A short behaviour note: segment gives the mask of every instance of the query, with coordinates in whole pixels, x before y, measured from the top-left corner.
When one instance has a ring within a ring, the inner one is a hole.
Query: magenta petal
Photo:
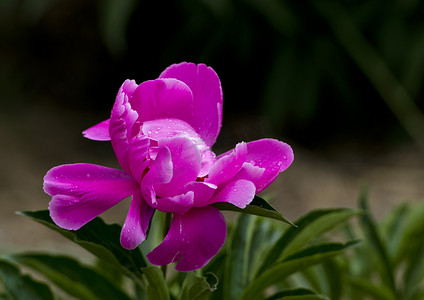
[[[142,126],[142,130],[143,134],[147,136],[156,141],[167,138],[176,137],[185,137],[191,140],[196,146],[200,152],[201,156],[201,169],[199,172],[198,177],[202,177],[206,176],[211,168],[215,161],[215,155],[190,125],[186,122],[181,120],[175,119],[156,119],[158,120],[145,121]]]
[[[83,136],[89,139],[99,141],[108,141],[110,140],[109,127],[110,119],[106,119],[108,120],[103,121],[98,124],[91,127],[83,131]]]
[[[226,153],[226,155],[221,155],[214,165],[210,168],[208,176],[204,181],[217,185],[227,181],[231,179],[239,172],[243,165],[246,159],[247,152],[247,148],[246,143],[243,142],[236,145],[235,149],[232,150]]]
[[[222,122],[222,109],[223,99],[221,85],[219,78],[213,69],[203,64],[195,65],[197,64],[183,62],[183,63],[172,65],[162,72],[159,78],[175,78],[187,84],[193,94],[193,118],[189,122],[210,148],[213,145],[219,133]]]
[[[261,177],[253,181],[256,187],[256,192],[259,193],[271,184],[275,180],[279,173],[283,172],[287,168],[288,168],[293,161],[294,158],[292,148],[287,144],[274,139],[263,139],[247,143],[247,147],[248,153],[246,158],[246,162],[264,169],[265,170]]]
[[[138,191],[139,186],[133,178],[123,171],[96,165],[88,164],[72,164],[58,166],[49,170],[44,179],[44,191],[52,197],[49,207],[51,217],[57,225],[63,228],[71,230],[76,230],[97,216],[110,208],[122,200]]]
[[[138,182],[140,182],[143,174],[148,165],[149,161],[148,159],[149,153],[150,139],[142,134],[139,134],[130,140],[129,145],[129,149],[128,153],[129,159],[129,167],[132,175],[134,179]]]
[[[226,236],[226,224],[224,219],[219,210],[213,207],[208,206],[201,208],[194,208],[183,215],[174,215],[171,224],[170,228],[163,242],[146,256],[153,265],[165,265],[170,263],[177,262],[176,270],[186,272],[201,268],[209,262],[218,252],[224,243]]]
[[[129,144],[131,139],[140,132],[140,126],[137,122],[138,114],[135,110],[133,110],[129,102],[129,98],[134,90],[136,86],[135,82],[127,80],[123,84],[120,89],[116,98],[111,114],[109,129],[109,133],[111,138],[111,142],[119,163],[123,169],[129,173],[131,173],[129,162]]]
[[[120,240],[122,246],[126,249],[130,250],[136,248],[141,242],[145,240],[146,236],[146,232],[148,228],[151,218],[155,210],[148,205],[142,198],[140,192],[134,194],[127,217],[121,231],[121,235]]]
[[[187,193],[174,196],[157,199],[157,209],[163,212],[170,212],[181,215],[184,214],[188,211],[193,207],[193,201],[194,195],[193,191],[188,191]]]
[[[149,137],[154,140],[158,141],[165,138],[169,138],[173,137],[182,136],[189,138],[195,142],[203,143],[200,137],[190,125],[186,122],[178,119],[173,119],[167,118],[165,119],[157,119],[148,121],[144,121],[141,128],[143,134]]]
[[[153,207],[157,206],[156,200],[155,189],[154,187],[161,184],[170,182],[172,178],[173,174],[173,167],[170,150],[166,147],[162,147],[158,152],[155,161],[150,161],[149,170],[143,178],[141,182],[141,191],[144,199]]]
[[[249,163],[245,162],[242,167],[238,173],[234,178],[235,180],[238,179],[243,179],[248,180],[254,182],[261,178],[264,173],[265,169],[257,166],[255,166]]]
[[[159,142],[159,149],[165,147],[169,149],[171,154],[173,167],[173,172],[171,181],[167,183],[155,185],[156,194],[161,197],[175,196],[184,192],[184,186],[189,182],[196,180],[201,168],[201,160],[199,151],[194,143],[190,139],[183,137],[174,137],[176,138],[162,139]]]
[[[190,182],[185,185],[185,190],[189,191],[193,191],[194,195],[193,204],[194,207],[202,207],[207,205],[209,200],[211,199],[217,188],[217,186],[213,184],[208,183],[204,182],[195,181],[191,182]]]
[[[250,181],[242,179],[233,181],[224,186],[219,188],[216,195],[210,200],[210,204],[218,202],[225,202],[230,203],[242,209],[246,207],[254,198],[256,189],[254,184]]]
[[[193,114],[193,96],[189,87],[184,83],[176,79],[158,79],[141,83],[135,91],[130,101],[132,106],[138,113],[141,122],[150,120],[168,118],[174,118],[186,121],[192,120]]]

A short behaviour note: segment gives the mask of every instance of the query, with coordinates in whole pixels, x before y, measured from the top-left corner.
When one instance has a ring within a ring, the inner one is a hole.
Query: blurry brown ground
[[[89,141],[82,137],[81,131],[100,120],[94,119],[91,115],[68,111],[52,110],[48,107],[39,106],[1,115],[0,124],[1,153],[0,162],[2,169],[0,177],[0,253],[24,250],[45,250],[64,253],[83,253],[78,248],[51,230],[14,213],[18,211],[47,209],[50,198],[42,191],[42,179],[47,170],[59,164],[81,162],[95,163],[112,167],[118,167],[109,143]],[[385,152],[374,152],[362,145],[353,143],[340,145],[335,144],[312,152],[292,144],[283,137],[277,137],[293,145],[295,160],[291,167],[280,176],[267,192],[272,195],[272,203],[292,221],[314,208],[331,207],[355,207],[360,184],[368,184],[372,211],[379,218],[395,205],[404,201],[417,202],[424,198],[424,166],[423,153],[413,145],[403,145],[397,148],[391,148]],[[218,153],[226,150],[242,140],[247,141],[264,137],[276,137],[268,128],[266,122],[258,120],[254,121],[251,117],[225,120],[218,144],[224,149],[213,149]],[[129,203],[128,199],[105,214],[106,221],[122,223]]]

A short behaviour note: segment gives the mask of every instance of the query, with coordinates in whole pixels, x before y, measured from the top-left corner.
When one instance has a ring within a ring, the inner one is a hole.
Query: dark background
[[[3,244],[26,243],[16,235],[10,240],[10,230],[22,221],[13,214],[13,210],[42,209],[47,207],[49,199],[42,191],[42,176],[54,165],[75,162],[89,162],[117,166],[109,143],[96,143],[82,138],[81,131],[108,117],[118,89],[125,79],[130,78],[140,82],[156,78],[168,65],[182,61],[201,62],[213,67],[220,77],[224,94],[224,120],[222,132],[215,147],[216,152],[232,147],[241,140],[247,141],[265,137],[275,137],[290,143],[295,151],[295,162],[272,189],[281,210],[294,219],[315,206],[354,206],[360,180],[368,183],[377,215],[395,202],[422,198],[424,130],[422,112],[424,104],[424,2],[416,0],[358,0],[354,1],[318,0],[299,1],[267,0],[183,0],[175,1],[97,0],[1,0],[0,5],[0,121],[1,157],[0,198],[3,214]]]

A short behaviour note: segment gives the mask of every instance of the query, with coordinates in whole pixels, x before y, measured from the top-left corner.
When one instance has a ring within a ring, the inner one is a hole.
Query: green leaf
[[[421,238],[424,234],[424,204],[419,204],[421,205],[411,207],[411,210],[407,216],[399,234],[399,238],[396,246],[393,250],[393,258],[394,266],[398,264],[404,259],[408,257],[411,254],[409,253],[414,251],[420,242]]]
[[[270,297],[266,298],[266,300],[319,300],[328,300],[330,299],[326,296],[317,294],[314,292],[310,290],[302,288],[299,288],[295,289],[288,289],[278,292]]]
[[[382,279],[392,291],[394,296],[396,294],[396,290],[395,283],[393,275],[394,271],[388,256],[385,245],[382,242],[380,236],[368,209],[367,198],[367,192],[365,188],[363,188],[359,197],[359,205],[366,213],[362,215],[360,219],[363,230],[368,242],[378,256],[380,269],[379,267],[380,274]]]
[[[341,299],[344,284],[343,279],[343,275],[344,273],[337,261],[338,256],[335,258],[329,259],[323,263],[323,267],[325,274],[325,280],[328,286],[329,294],[331,300],[337,300]]]
[[[48,286],[44,284],[34,280],[28,275],[23,275],[17,267],[3,259],[0,259],[0,280],[3,284],[8,297],[5,299],[20,300],[47,300],[54,299],[53,295]]]
[[[255,299],[259,298],[263,291],[268,287],[281,281],[286,277],[296,272],[304,270],[306,268],[323,262],[327,259],[341,253],[345,249],[357,243],[359,241],[352,241],[345,244],[335,243],[320,244],[311,246],[292,255],[284,260],[273,265],[251,282],[242,295],[241,300]]]
[[[0,300],[9,300],[12,299],[5,294],[1,294],[0,292]]]
[[[249,283],[255,276],[255,275],[261,266],[264,258],[268,252],[281,237],[284,232],[285,226],[283,227],[281,223],[271,219],[260,217],[254,217],[254,223],[250,226],[253,227],[253,232],[250,244],[250,251],[249,249],[250,256],[248,260],[249,265],[248,267]]]
[[[296,227],[292,222],[287,219],[273,207],[267,202],[263,199],[257,196],[255,196],[251,203],[243,209],[237,207],[229,203],[223,202],[219,203],[215,203],[212,205],[220,210],[223,210],[239,212],[246,214],[261,216],[278,220],[289,224]]]
[[[393,257],[398,250],[403,236],[403,230],[411,212],[411,208],[409,204],[404,203],[389,211],[389,212],[384,218],[379,227],[380,227],[381,236],[386,245],[389,256]]]
[[[65,292],[79,299],[105,299],[109,298],[114,299],[130,299],[129,296],[119,289],[116,285],[87,266],[83,266],[79,262],[72,258],[63,256],[53,256],[45,254],[19,254],[9,256],[12,260],[31,268],[44,276]]]
[[[150,266],[143,269],[144,274],[148,282],[147,291],[148,299],[161,300],[169,300],[170,298],[168,287],[163,274],[159,267],[154,266]]]
[[[186,278],[183,283],[181,295],[179,299],[182,300],[207,300],[211,296],[212,292],[217,289],[218,282],[218,278],[212,273],[206,273],[204,277],[196,276],[193,272],[189,272]]]
[[[370,296],[376,300],[397,300],[398,298],[394,296],[392,292],[389,288],[384,285],[378,285],[368,279],[348,277],[347,281],[356,292],[360,292],[365,295]]]
[[[404,280],[404,299],[413,299],[415,295],[420,287],[420,285],[423,281],[424,273],[424,255],[423,257],[424,249],[424,242],[420,238],[421,243],[414,249],[414,251],[409,253],[410,255],[407,260],[407,266],[405,272],[403,276]]]
[[[19,214],[30,218],[58,232],[65,237],[79,245],[97,257],[118,267],[121,272],[138,282],[143,273],[140,269],[147,266],[145,259],[140,250],[137,248],[133,250],[125,250],[120,244],[120,235],[121,227],[116,224],[106,224],[99,218],[94,219],[78,230],[72,231],[63,229],[57,226],[50,217],[48,209],[40,211],[27,211],[19,212]]]
[[[349,218],[362,212],[358,210],[342,209],[327,209],[325,210],[315,210],[300,218],[296,223],[299,227],[290,227],[278,241],[274,245],[270,250],[257,274],[258,275],[268,269],[275,261],[283,259],[306,245],[311,239],[315,238],[328,231]]]
[[[248,270],[250,254],[252,238],[254,227],[254,219],[252,215],[241,214],[235,222],[234,227],[228,240],[226,261],[225,268],[224,295],[224,299],[239,299],[248,283]]]

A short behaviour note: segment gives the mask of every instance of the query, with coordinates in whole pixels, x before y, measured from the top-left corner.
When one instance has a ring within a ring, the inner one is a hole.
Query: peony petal
[[[223,187],[219,187],[217,193],[209,202],[210,204],[218,202],[227,202],[232,204],[242,209],[246,207],[254,198],[256,189],[254,184],[250,181],[242,179],[234,181],[229,183]]]
[[[91,127],[82,132],[84,137],[85,137],[92,140],[101,141],[108,141],[110,140],[109,127],[110,119],[106,119],[108,120],[103,121],[98,124]]]
[[[240,170],[234,178],[234,180],[241,179],[249,180],[250,181],[254,182],[260,178],[261,178],[264,173],[265,169],[266,168],[261,168],[257,166],[255,166],[249,163],[245,162]]]
[[[176,270],[186,272],[201,268],[209,262],[218,252],[224,243],[226,238],[226,224],[224,218],[218,209],[209,206],[205,207],[192,209],[184,215],[174,215],[171,224],[170,228],[163,242],[146,256],[153,265],[165,265],[177,261]]]
[[[195,181],[191,182],[190,182],[185,185],[185,190],[188,191],[193,191],[194,195],[193,204],[194,207],[202,207],[207,205],[209,200],[211,199],[217,188],[217,186],[213,184],[208,183],[204,182]]]
[[[150,139],[142,134],[138,134],[138,135],[131,139],[129,143],[129,150],[128,154],[129,158],[129,166],[131,174],[136,181],[140,182],[149,162],[149,153]]]
[[[174,118],[186,121],[192,120],[193,114],[193,96],[189,87],[184,83],[176,79],[157,79],[155,80],[147,81],[140,84],[135,91],[130,101],[132,108],[138,112],[140,122],[157,119],[170,118]]]
[[[223,99],[221,85],[219,78],[213,69],[203,64],[196,65],[192,63],[182,63],[172,65],[163,71],[159,78],[175,78],[187,84],[193,94],[193,118],[188,122],[199,134],[210,148],[215,142],[220,130],[222,122],[222,109]]]
[[[123,171],[96,165],[88,164],[72,164],[58,166],[49,170],[44,179],[44,191],[48,194],[53,197],[49,206],[50,214],[55,223],[60,227],[71,230],[76,230],[97,216],[110,208],[125,198],[135,193],[139,190],[139,186],[133,178]]]
[[[177,137],[185,137],[191,140],[196,146],[200,152],[201,158],[201,169],[199,172],[198,177],[203,177],[207,175],[210,169],[215,162],[215,154],[211,150],[200,137],[190,125],[184,121],[176,119],[156,119],[158,120],[145,121],[142,126],[142,130],[143,134],[147,136],[156,141],[166,138]]]
[[[214,165],[210,168],[208,176],[204,181],[217,185],[225,182],[231,179],[239,172],[243,165],[246,159],[247,152],[247,148],[246,143],[243,142],[236,145],[235,149],[232,150],[226,153],[226,155],[221,155]]]
[[[151,219],[155,210],[146,203],[141,196],[140,192],[134,194],[127,217],[121,231],[121,235],[120,240],[121,244],[124,248],[129,250],[134,249],[142,242],[146,239],[146,233]]]
[[[155,191],[154,186],[165,183],[169,183],[171,181],[173,174],[173,164],[171,158],[171,153],[168,147],[164,147],[159,150],[155,160],[150,162],[149,170],[143,178],[141,182],[141,190],[143,197],[147,202],[150,205],[155,209],[157,205]]]
[[[168,148],[171,154],[173,169],[172,179],[168,183],[158,184],[154,185],[156,193],[159,197],[171,197],[180,194],[184,192],[184,186],[189,182],[196,180],[201,168],[201,160],[199,151],[194,143],[190,139],[183,137],[174,137],[176,138],[161,139],[158,144],[160,149],[164,147]]]
[[[144,121],[141,128],[142,133],[152,139],[158,141],[162,139],[180,136],[186,137],[190,139],[195,143],[204,144],[204,143],[200,137],[195,131],[187,122],[177,119],[166,118],[168,119],[157,119],[148,121]]]
[[[188,191],[187,193],[178,195],[171,197],[166,197],[158,199],[157,200],[157,209],[163,212],[172,212],[172,213],[181,215],[186,213],[188,211],[193,207],[193,203],[194,193],[193,191]]]
[[[281,172],[288,168],[293,161],[294,158],[292,148],[287,144],[274,139],[263,139],[247,143],[247,147],[248,153],[246,158],[246,162],[264,169],[265,170],[261,177],[253,181],[256,187],[256,192],[259,193],[271,184]]]
[[[138,134],[140,130],[140,126],[137,122],[138,114],[135,110],[133,110],[129,102],[129,96],[130,98],[136,86],[135,82],[127,80],[123,84],[120,89],[116,98],[111,114],[109,129],[109,133],[111,138],[111,142],[119,163],[126,172],[131,173],[129,159],[129,144],[131,139]]]

